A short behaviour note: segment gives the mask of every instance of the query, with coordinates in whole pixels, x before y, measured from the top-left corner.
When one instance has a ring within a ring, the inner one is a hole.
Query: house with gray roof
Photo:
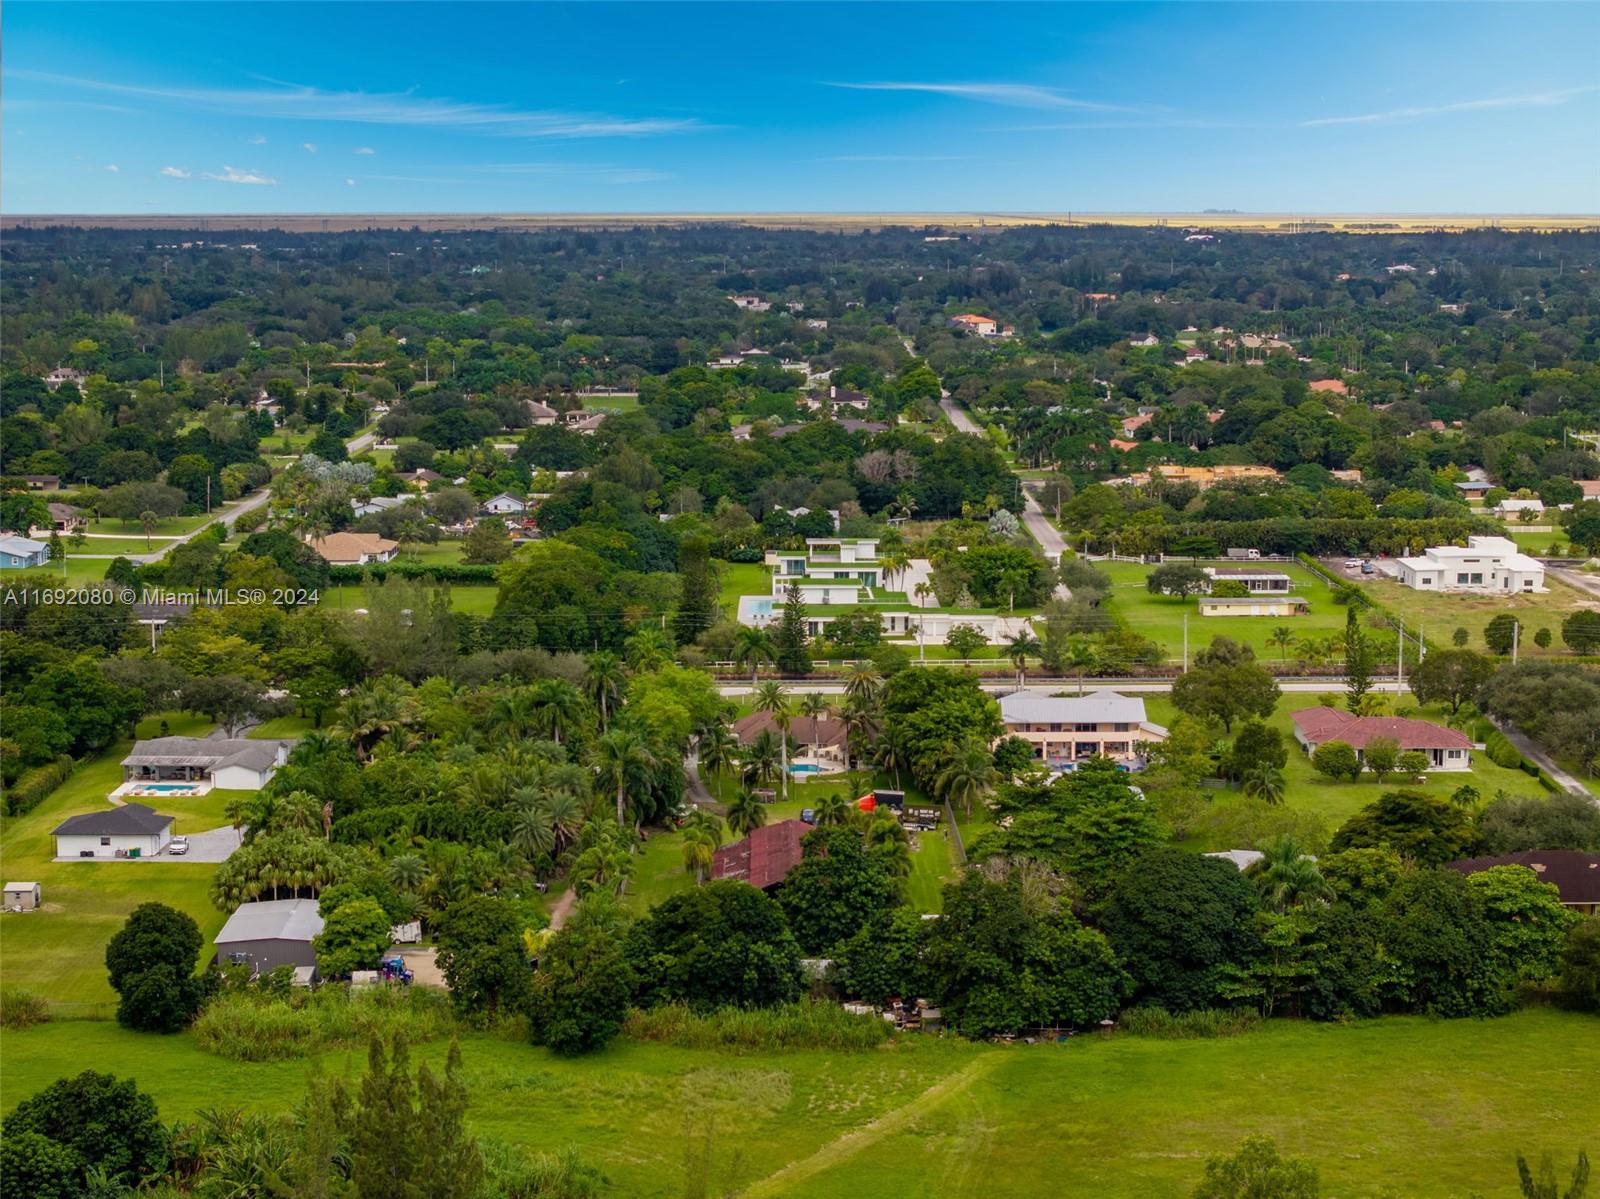
[[[130,858],[155,857],[171,842],[174,817],[158,813],[140,803],[128,803],[70,817],[53,830],[57,859],[86,858]]]
[[[269,781],[276,769],[286,761],[290,742],[265,739],[229,738],[201,738],[170,736],[136,742],[131,753],[122,762],[125,782],[135,784],[174,782],[208,783],[217,788],[240,790],[258,790]]]
[[[1060,768],[1102,754],[1128,766],[1143,767],[1147,746],[1167,740],[1167,728],[1147,720],[1144,699],[1101,688],[1083,696],[1052,696],[1022,690],[1000,697],[999,704],[1007,735],[1021,738],[1032,746],[1034,757],[1046,766]]]
[[[294,898],[241,903],[229,918],[215,939],[217,964],[249,965],[253,973],[269,971],[280,966],[315,967],[315,953],[312,941],[325,927],[317,899]]]
[[[26,569],[46,566],[49,562],[49,545],[23,536],[0,536],[0,569]]]

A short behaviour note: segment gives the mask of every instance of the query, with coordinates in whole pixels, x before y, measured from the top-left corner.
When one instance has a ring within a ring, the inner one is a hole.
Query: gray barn
[[[250,965],[255,972],[269,971],[279,966],[315,966],[315,955],[311,940],[324,929],[318,899],[302,899],[244,902],[232,914],[216,938],[217,961],[220,966],[232,962]]]

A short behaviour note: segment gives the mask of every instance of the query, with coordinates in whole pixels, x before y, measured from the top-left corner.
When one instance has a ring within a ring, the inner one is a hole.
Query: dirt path
[[[553,931],[559,930],[570,916],[576,904],[577,897],[574,889],[569,889],[559,897],[551,910],[549,928]]]
[[[742,1199],[763,1199],[787,1194],[800,1184],[833,1167],[841,1164],[867,1148],[900,1131],[913,1120],[933,1110],[970,1087],[993,1070],[1001,1060],[1001,1052],[990,1052],[974,1060],[961,1070],[936,1083],[909,1102],[886,1113],[865,1125],[844,1134],[805,1157],[754,1183],[739,1193]]]

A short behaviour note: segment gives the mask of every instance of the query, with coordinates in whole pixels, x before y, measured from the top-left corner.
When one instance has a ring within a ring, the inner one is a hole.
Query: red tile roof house
[[[1418,750],[1429,756],[1432,771],[1465,771],[1470,769],[1471,741],[1461,732],[1425,721],[1394,717],[1358,717],[1334,708],[1319,706],[1294,712],[1295,738],[1308,754],[1324,743],[1338,741],[1351,745],[1363,761],[1365,745],[1373,738],[1385,737],[1394,740],[1402,751]]]
[[[802,859],[802,839],[813,827],[797,819],[790,819],[753,830],[747,838],[717,849],[714,854],[712,876],[713,880],[739,880],[765,891],[782,883],[788,874]]]
[[[1554,885],[1559,892],[1562,905],[1581,914],[1593,916],[1600,915],[1600,855],[1569,850],[1533,850],[1508,855],[1460,860],[1448,863],[1447,867],[1467,875],[1500,866],[1522,866],[1534,872],[1541,881]]]

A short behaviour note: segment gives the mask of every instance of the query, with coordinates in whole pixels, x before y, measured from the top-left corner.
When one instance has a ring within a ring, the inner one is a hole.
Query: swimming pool
[[[813,764],[791,764],[789,768],[791,774],[815,774],[821,772],[821,768]]]
[[[140,789],[144,791],[165,794],[190,794],[197,793],[198,787],[193,784],[175,784],[149,783],[141,785]]]

